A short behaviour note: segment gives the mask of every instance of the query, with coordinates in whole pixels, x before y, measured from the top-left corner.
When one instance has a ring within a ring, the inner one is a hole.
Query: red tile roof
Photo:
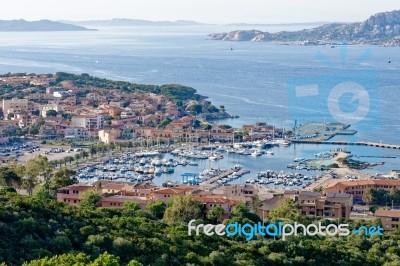
[[[57,190],[75,190],[84,191],[90,189],[94,189],[94,187],[93,186],[80,184],[74,184],[76,185],[72,185],[60,188]]]
[[[395,217],[400,218],[400,210],[376,210],[374,215],[377,217]]]
[[[336,183],[330,184],[329,185],[325,187],[325,189],[334,188],[342,188],[354,186],[358,186],[375,185],[379,185],[396,186],[400,186],[400,180],[361,180],[357,181],[340,181]]]
[[[175,195],[184,194],[186,190],[185,189],[171,188],[166,188],[162,189],[156,190],[153,192],[156,194],[171,194]]]
[[[234,201],[230,200],[231,199],[222,198],[204,197],[194,197],[195,200],[204,203],[213,203],[222,204],[229,203],[234,204]]]

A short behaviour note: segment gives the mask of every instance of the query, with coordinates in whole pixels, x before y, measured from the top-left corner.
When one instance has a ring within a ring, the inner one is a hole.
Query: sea
[[[53,73],[60,71],[75,73],[85,73],[106,78],[146,84],[181,84],[195,88],[199,94],[206,96],[216,106],[223,105],[230,114],[240,116],[236,119],[226,119],[215,123],[229,124],[237,128],[249,123],[264,122],[291,130],[296,125],[311,122],[334,122],[342,119],[329,108],[339,100],[343,110],[361,118],[356,117],[350,128],[358,131],[354,136],[337,136],[332,140],[365,141],[400,144],[400,92],[400,47],[389,47],[362,45],[305,46],[274,43],[241,41],[235,42],[206,40],[207,34],[240,29],[253,29],[248,26],[223,26],[207,25],[203,26],[125,27],[97,27],[99,31],[75,32],[0,32],[0,72]],[[366,171],[383,173],[400,168],[399,161],[400,151],[372,147],[325,145],[298,144],[276,150],[273,158],[233,159],[237,162],[256,170],[281,169],[297,157],[312,157],[314,153],[339,148],[347,149],[357,156],[397,157],[389,159],[364,157],[364,161],[385,161],[384,165]],[[333,99],[328,103],[329,92],[337,88],[335,83],[357,83],[369,93],[368,103],[345,92],[341,97]],[[319,85],[320,96],[308,99],[299,97],[296,93],[296,86]],[[296,25],[254,26],[255,29],[272,32],[301,29]],[[232,165],[232,161],[226,160],[226,165]],[[362,107],[358,113],[358,105]]]

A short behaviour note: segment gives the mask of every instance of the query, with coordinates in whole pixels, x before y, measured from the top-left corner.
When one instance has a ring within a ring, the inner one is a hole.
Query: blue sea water
[[[243,124],[263,121],[288,128],[293,128],[295,119],[300,123],[315,121],[334,121],[329,113],[321,111],[326,109],[327,99],[322,98],[309,104],[300,100],[293,105],[293,94],[288,88],[288,83],[292,80],[305,80],[311,77],[329,77],[334,78],[344,73],[350,74],[356,82],[364,79],[361,73],[373,73],[376,78],[376,83],[371,85],[375,95],[371,99],[371,113],[377,114],[378,120],[354,125],[350,128],[358,130],[356,135],[349,137],[340,136],[335,139],[348,139],[400,144],[400,107],[399,103],[400,87],[400,47],[354,46],[330,48],[329,46],[290,46],[268,43],[211,41],[205,39],[208,33],[237,29],[238,27],[196,26],[198,27],[138,27],[102,28],[98,31],[90,32],[56,32],[0,33],[0,73],[17,72],[53,73],[59,71],[78,73],[83,72],[106,78],[149,84],[161,84],[178,83],[194,87],[200,94],[205,95],[217,106],[224,105],[229,113],[240,116],[240,119],[230,119],[219,122],[239,127]],[[392,154],[399,156],[398,151],[390,151],[378,149],[366,149],[359,147],[348,147],[358,153],[366,152],[381,155]],[[385,168],[394,168],[399,163],[397,158]],[[283,30],[278,27],[261,29],[272,31]],[[324,150],[332,148],[326,146],[317,149]]]

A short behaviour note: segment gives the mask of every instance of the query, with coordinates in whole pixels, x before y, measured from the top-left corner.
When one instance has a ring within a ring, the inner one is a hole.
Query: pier
[[[233,170],[235,169],[231,169],[229,170],[224,172],[203,182],[200,184],[207,186],[214,184],[215,182],[232,174],[237,171]]]
[[[220,186],[221,184],[217,182],[217,181],[227,177],[232,174],[236,173],[237,177],[238,178],[244,175],[245,174],[250,173],[250,171],[245,169],[241,169],[239,170],[235,168],[232,168],[222,173],[203,182],[199,185],[204,189],[207,190],[211,190],[215,188]]]
[[[307,140],[298,140],[294,139],[290,141],[293,143],[308,144],[320,144],[339,145],[346,145],[365,146],[376,147],[390,149],[400,149],[400,145],[396,145],[380,143],[370,142],[359,142],[339,141],[327,141]]]

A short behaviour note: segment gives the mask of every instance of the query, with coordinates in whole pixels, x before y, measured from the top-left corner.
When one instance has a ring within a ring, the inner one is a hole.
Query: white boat
[[[215,156],[210,156],[207,158],[211,161],[216,161],[218,158]]]
[[[274,155],[274,152],[271,150],[269,150],[265,153],[268,155]]]

